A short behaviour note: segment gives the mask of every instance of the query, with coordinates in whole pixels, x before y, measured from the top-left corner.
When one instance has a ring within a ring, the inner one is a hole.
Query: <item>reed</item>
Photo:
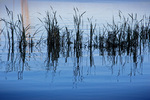
[[[18,35],[19,48],[21,48],[27,46],[27,35],[30,34],[26,32],[30,29],[30,25],[29,24],[26,28],[24,24],[23,16],[21,14],[19,15],[18,16],[18,23],[17,28],[18,26],[18,30],[17,34],[18,32],[17,37]]]
[[[29,44],[31,46],[33,46],[33,39],[38,32],[39,32],[38,29],[31,35],[28,31],[30,30],[28,29],[32,29],[31,28],[30,24],[26,26],[24,24],[24,20],[22,15],[20,14],[18,15],[16,20],[14,20],[14,16],[12,11],[11,11],[5,6],[8,17],[7,19],[3,18],[0,19],[0,21],[4,22],[5,23],[5,27],[2,32],[4,33],[5,32],[7,33],[5,34],[7,38],[8,42],[8,47],[10,48],[11,46],[11,52],[15,52],[14,51],[15,42],[18,42],[19,45],[17,46],[20,48],[22,48],[28,45]],[[28,38],[29,42],[27,40]]]
[[[73,38],[72,33],[73,31],[68,29],[66,26],[65,28],[60,37],[61,37],[61,43],[62,45],[60,46],[65,47],[67,46],[68,47],[71,47],[69,46],[73,43],[72,40],[72,36]]]
[[[65,62],[67,62],[68,57],[72,55],[73,49],[72,49],[74,46],[74,52],[75,64],[76,64],[73,70],[74,74],[75,77],[81,76],[82,79],[82,69],[81,65],[82,57],[82,53],[87,51],[82,51],[85,50],[89,50],[90,67],[94,65],[94,58],[95,54],[93,53],[94,49],[99,49],[100,53],[100,55],[104,57],[107,53],[108,57],[108,60],[110,60],[112,65],[111,64],[111,69],[113,69],[113,66],[118,63],[117,62],[118,52],[119,56],[126,55],[131,56],[136,67],[137,67],[137,63],[139,62],[139,55],[141,55],[142,50],[150,41],[150,17],[145,16],[140,20],[138,20],[137,15],[138,14],[130,14],[126,19],[123,15],[122,12],[119,12],[119,16],[120,20],[115,22],[115,18],[112,19],[112,23],[108,23],[102,27],[100,27],[100,31],[98,34],[96,31],[97,26],[92,19],[88,19],[89,24],[88,33],[89,34],[88,41],[88,47],[87,45],[83,38],[83,27],[82,29],[83,21],[83,15],[86,13],[84,12],[80,14],[79,10],[75,7],[74,10],[75,14],[73,15],[74,25],[74,29],[69,29],[69,28],[65,26],[61,29],[58,24],[56,11],[52,11],[52,13],[47,11],[46,15],[43,19],[39,19],[42,23],[46,31],[47,36],[45,40],[42,35],[39,41],[38,41],[36,45],[34,45],[34,38],[38,32],[42,32],[38,29],[34,32],[36,33],[31,34],[28,32],[31,27],[30,25],[26,26],[24,24],[24,20],[22,14],[18,15],[18,19],[15,21],[13,17],[13,13],[6,8],[7,12],[10,19],[8,20],[4,19],[0,19],[1,22],[2,20],[5,24],[5,29],[0,29],[0,33],[6,33],[7,38],[8,42],[8,61],[10,61],[9,55],[10,57],[11,55],[11,63],[16,62],[12,59],[15,58],[14,54],[14,50],[19,49],[19,54],[20,54],[18,58],[20,58],[19,62],[21,62],[22,69],[18,72],[19,79],[22,79],[25,64],[27,66],[27,62],[26,58],[28,54],[27,52],[27,48],[28,44],[31,48],[40,44],[45,43],[42,49],[41,50],[45,49],[45,44],[47,47],[47,57],[45,61],[46,61],[46,70],[53,70],[55,73],[57,69],[57,64],[59,61],[60,56],[66,57],[65,58]],[[16,49],[15,49],[15,44],[16,40],[18,44]],[[85,49],[82,48],[83,45],[86,45]],[[138,48],[140,48],[140,54],[138,54],[139,50]],[[72,34],[76,34],[73,38]],[[74,45],[72,45],[73,41],[74,39]],[[15,35],[17,36],[15,39]],[[31,49],[31,53],[32,53],[32,49]],[[125,63],[127,62],[129,61],[125,61]],[[76,31],[71,31],[74,30]]]
[[[38,18],[43,25],[46,31],[47,35],[47,40],[46,38],[47,46],[47,57],[46,62],[47,70],[50,70],[51,62],[52,60],[52,65],[55,72],[59,56],[60,48],[61,44],[60,46],[60,42],[62,42],[64,41],[60,41],[62,37],[60,35],[60,30],[57,19],[56,10],[55,12],[51,6],[51,8],[52,12],[47,11],[46,13],[46,17],[42,18],[44,19],[42,20],[39,18]],[[62,44],[63,47],[63,43]]]
[[[105,37],[106,29],[104,27],[102,33],[99,28],[99,48],[104,48],[105,46],[104,42],[105,44]]]
[[[68,47],[74,42],[71,41],[72,39],[71,40],[72,36],[71,37],[72,33],[71,35],[72,31],[69,31],[67,27],[64,29],[66,29],[67,39],[66,40]]]
[[[92,53],[93,47],[96,48],[100,47],[99,48],[103,55],[105,50],[106,51],[111,55],[116,55],[116,50],[119,50],[120,54],[123,52],[127,52],[127,55],[137,55],[138,51],[138,47],[140,47],[140,55],[142,49],[146,44],[146,43],[150,42],[150,17],[145,16],[140,20],[138,20],[138,18],[137,14],[128,14],[128,15],[127,19],[120,10],[119,13],[119,21],[115,21],[115,19],[113,16],[112,23],[108,23],[99,29],[103,29],[98,33],[96,33],[97,28],[95,23],[90,19],[88,17],[89,26],[90,26],[88,30],[89,30],[88,35],[89,33],[88,42],[88,49],[90,49],[90,55],[92,58]],[[47,35],[46,39],[47,51],[49,62],[48,60],[49,64],[51,59],[53,63],[58,61],[59,55],[60,50],[64,50],[63,53],[66,50],[69,51],[74,39],[74,52],[74,55],[75,53],[78,61],[82,54],[82,49],[83,45],[87,45],[85,41],[84,43],[83,36],[83,16],[86,12],[81,13],[78,9],[79,8],[74,8],[74,13],[73,17],[74,29],[69,29],[66,26],[62,28],[59,27],[57,19],[57,12],[52,9],[54,8],[51,8],[51,12],[47,11],[46,16],[42,19],[38,18],[44,27]],[[0,33],[4,33],[5,31],[7,38],[8,42],[9,52],[11,51],[13,53],[15,49],[14,50],[15,41],[17,41],[20,52],[23,56],[25,55],[26,47],[28,43],[31,48],[35,45],[33,40],[37,33],[40,32],[38,28],[35,32],[36,33],[31,34],[28,32],[31,28],[30,24],[27,26],[24,25],[24,20],[22,14],[18,15],[18,19],[14,21],[14,16],[12,11],[11,11],[6,7],[7,14],[9,18],[8,20],[4,19],[1,18],[0,21],[4,22],[5,26],[5,29],[0,29]],[[37,45],[43,42],[44,40],[42,36],[38,42]],[[73,31],[74,33],[74,38],[72,37]],[[17,36],[15,39],[15,35]],[[60,31],[63,30],[62,32]]]
[[[12,11],[11,11],[5,6],[6,11],[8,16],[8,19],[7,20],[3,18],[0,19],[0,21],[4,22],[5,24],[5,29],[2,30],[6,30],[6,34],[8,35],[6,35],[8,40],[8,47],[10,48],[11,46],[11,52],[14,53],[14,44],[15,44],[14,40],[15,42],[14,37],[16,29],[16,22],[14,20],[14,16]]]
[[[82,44],[83,34],[82,36],[83,32],[81,29],[81,27],[83,24],[83,15],[87,12],[84,12],[80,14],[79,10],[77,9],[79,8],[74,8],[74,10],[75,14],[73,15],[74,23],[75,32],[76,38],[74,41],[74,48],[81,49],[82,48]]]
[[[96,41],[94,42],[97,42],[97,36],[96,34],[95,39],[94,38],[93,40],[95,29],[96,31],[96,24],[93,24],[92,21],[92,17],[90,20],[88,17],[88,20],[90,24],[90,34],[89,47],[92,48],[92,47],[98,45],[96,44],[98,43],[93,43],[94,40]]]
[[[113,19],[112,24],[108,23],[107,24],[107,25],[102,28],[102,32],[100,32],[98,38],[99,36],[99,49],[101,50],[105,49],[106,51],[110,52],[110,50],[114,51],[115,49],[119,50],[119,52],[123,52],[127,51],[127,55],[131,54],[132,53],[134,54],[133,50],[134,52],[135,50],[137,54],[138,50],[138,46],[139,47],[144,49],[144,47],[147,42],[145,42],[149,39],[149,35],[150,23],[149,18],[145,16],[140,20],[137,19],[137,14],[129,14],[129,17],[125,18],[122,13],[121,11],[119,14],[120,21],[117,21],[117,23],[113,17]],[[141,44],[143,44],[143,48],[142,46]],[[141,48],[140,51],[141,53]]]
[[[52,12],[51,14],[48,10],[46,13],[46,17],[44,17],[44,21],[43,22],[40,18],[39,20],[43,23],[45,30],[46,28],[47,36],[47,45],[54,47],[58,47],[60,44],[60,40],[59,42],[60,38],[60,31],[56,16],[56,11],[53,11],[52,7],[51,10],[52,8]]]

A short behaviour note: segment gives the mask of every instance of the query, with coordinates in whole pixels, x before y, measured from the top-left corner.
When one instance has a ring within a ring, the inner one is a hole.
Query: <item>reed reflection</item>
[[[81,67],[82,63],[81,60],[82,62],[81,58],[82,60],[82,49],[78,48],[74,48],[74,52],[75,60],[74,59],[75,63],[74,61],[73,74],[74,78],[73,83],[73,88],[77,88],[77,84],[78,82],[82,82],[84,77],[83,74],[84,76],[83,67],[82,65]]]

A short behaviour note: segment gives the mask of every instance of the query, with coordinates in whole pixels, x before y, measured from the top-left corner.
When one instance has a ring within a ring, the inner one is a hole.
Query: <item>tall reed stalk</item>
[[[83,32],[81,29],[81,25],[83,25],[83,15],[87,12],[84,12],[80,14],[78,8],[74,8],[75,15],[73,15],[74,21],[75,32],[76,38],[74,42],[75,42],[74,45],[74,47],[78,49],[82,48],[82,42],[83,34],[82,36]]]
[[[92,23],[92,19],[87,18],[89,19],[88,20],[90,24],[90,35],[89,46],[91,49],[94,45],[93,44],[94,39],[93,38],[96,27],[96,26],[97,25]],[[95,38],[95,40],[96,40],[96,39]]]

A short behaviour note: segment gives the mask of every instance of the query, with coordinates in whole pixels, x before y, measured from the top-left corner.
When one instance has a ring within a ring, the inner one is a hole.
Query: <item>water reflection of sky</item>
[[[21,0],[21,2],[17,1],[19,0],[14,0],[10,1],[6,0],[7,1],[1,1],[0,14],[3,17],[5,17],[6,13],[5,14],[5,9],[4,5],[6,5],[11,9],[9,10],[14,10],[14,13],[17,14],[22,13],[26,15],[24,16],[29,16],[25,18],[27,19],[29,17],[31,21],[31,24],[36,24],[39,22],[37,18],[37,17],[41,17],[38,13],[40,12],[43,16],[45,15],[45,11],[50,10],[50,6],[51,6],[56,10],[58,15],[59,15],[63,18],[63,22],[61,19],[59,19],[61,24],[68,24],[73,23],[73,15],[74,13],[73,8],[75,7],[79,8],[80,12],[82,12],[86,11],[86,13],[84,16],[86,22],[87,17],[90,18],[93,16],[97,21],[100,25],[105,23],[108,22],[112,21],[112,16],[116,16],[114,17],[118,18],[118,12],[119,10],[123,12],[124,15],[126,15],[129,13],[137,13],[139,17],[143,16],[145,14],[149,14],[150,12],[150,2],[114,2],[102,2],[94,3],[96,2],[91,3],[87,3],[85,2],[81,3],[77,2],[56,2],[45,0],[44,1],[38,0]],[[27,12],[29,9],[29,13]],[[24,10],[24,11],[22,10],[23,8]],[[22,5],[21,3],[22,1]]]
[[[46,48],[41,48],[43,52],[37,52],[38,50],[34,49],[33,53],[26,52],[26,60],[25,64],[20,64],[19,60],[21,59],[20,55],[18,52],[11,56],[8,52],[1,49],[0,54],[0,72],[0,99],[5,99],[9,100],[21,98],[21,100],[29,99],[33,100],[42,99],[61,100],[62,98],[65,100],[98,100],[102,99],[119,100],[117,99],[126,100],[134,100],[132,99],[141,100],[149,100],[150,81],[149,78],[150,77],[149,70],[149,55],[144,53],[143,51],[141,55],[131,53],[131,56],[127,56],[125,52],[125,54],[117,55],[118,52],[114,50],[115,54],[111,51],[104,51],[103,55],[100,54],[100,50],[98,49],[91,52],[88,50],[84,50],[79,58],[75,57],[75,53],[72,49],[64,50],[57,51],[56,49],[51,52],[50,56],[53,61],[47,62],[47,54]],[[78,7],[81,12],[86,11],[84,18],[91,17],[93,16],[99,24],[112,21],[112,17],[113,15],[118,17],[118,10],[121,10],[126,16],[128,12],[129,13],[137,13],[141,18],[143,14],[149,14],[149,3],[142,2],[129,2],[120,3],[122,2],[112,3],[113,2],[93,3],[65,2],[54,2],[35,0],[23,0],[20,2],[7,0],[2,2],[0,8],[0,17],[6,17],[6,12],[4,6],[5,3],[15,14],[23,14],[26,24],[34,25],[39,23],[37,17],[40,17],[39,12],[43,15],[45,15],[45,11],[50,10],[50,4],[57,11],[58,15],[62,16],[63,20],[64,21],[60,20],[61,25],[67,24],[68,26],[73,24],[73,13],[74,15],[73,7]],[[145,52],[149,50],[149,48],[145,48]],[[8,54],[11,59],[7,60]],[[68,51],[70,56],[66,56]],[[50,65],[48,67],[47,63]]]

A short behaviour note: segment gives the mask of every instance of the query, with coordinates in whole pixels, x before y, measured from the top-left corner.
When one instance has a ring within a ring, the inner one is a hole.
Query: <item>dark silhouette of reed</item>
[[[76,38],[75,36],[74,44],[74,48],[79,49],[83,48],[82,47],[82,43],[83,35],[82,36],[83,32],[83,30],[82,32],[81,27],[83,23],[83,16],[85,13],[84,11],[81,15],[80,13],[78,9],[79,8],[74,8],[75,15],[73,16],[74,20],[75,34]]]
[[[5,6],[8,17],[8,20],[1,18],[0,21],[4,22],[5,26],[6,29],[2,29],[5,30],[6,30],[6,34],[8,42],[8,48],[12,48],[8,50],[11,50],[12,53],[14,53],[14,46],[15,42],[14,37],[16,29],[16,22],[14,20],[14,16],[12,11],[11,11]]]
[[[46,62],[47,70],[50,70],[50,66],[54,66],[53,68],[54,72],[56,69],[59,56],[60,48],[61,44],[60,46],[60,39],[61,39],[60,35],[60,31],[56,16],[56,10],[55,12],[51,6],[52,13],[48,11],[46,13],[46,17],[42,18],[45,20],[43,21],[40,19],[39,18],[40,22],[42,22],[47,34],[47,40],[46,38],[47,48],[47,57]]]
[[[46,28],[47,36],[47,45],[50,45],[52,47],[56,47],[60,46],[60,40],[59,42],[60,38],[60,34],[59,29],[60,31],[56,16],[56,11],[53,11],[53,8],[50,9],[52,9],[52,13],[48,11],[46,13],[46,17],[42,18],[45,20],[43,22],[40,18],[39,20],[43,23],[45,30]]]
[[[10,57],[11,57],[11,61],[14,65],[14,50],[18,50],[19,54],[20,62],[22,62],[22,70],[19,71],[19,76],[23,76],[20,74],[23,73],[25,62],[26,64],[26,55],[27,47],[28,45],[31,49],[31,54],[32,52],[32,48],[37,46],[38,45],[42,45],[40,44],[44,41],[45,43],[44,48],[47,47],[46,70],[50,70],[52,69],[55,73],[57,69],[57,64],[59,60],[59,59],[61,52],[64,57],[65,55],[65,61],[67,64],[67,59],[70,55],[70,52],[74,52],[75,62],[74,68],[73,69],[73,73],[75,77],[76,82],[77,81],[77,77],[81,79],[82,81],[83,77],[83,73],[81,66],[80,67],[81,62],[82,54],[85,50],[89,50],[90,55],[90,66],[94,66],[94,62],[93,53],[94,49],[99,49],[100,55],[101,56],[105,57],[105,53],[111,60],[111,64],[112,74],[113,72],[113,66],[115,66],[116,65],[118,61],[116,57],[119,55],[120,59],[122,55],[124,55],[131,56],[135,65],[135,70],[137,67],[138,61],[137,57],[142,54],[142,49],[144,49],[147,43],[148,45],[150,41],[150,17],[145,16],[140,20],[138,20],[137,15],[138,14],[128,14],[128,15],[127,19],[120,10],[119,13],[119,21],[115,21],[115,18],[113,18],[112,23],[107,23],[104,27],[100,27],[100,32],[96,32],[97,28],[95,23],[93,23],[92,19],[88,19],[89,25],[89,33],[88,42],[84,41],[83,36],[84,31],[83,31],[82,27],[83,23],[83,15],[86,13],[84,12],[80,14],[78,8],[74,8],[74,10],[75,14],[73,15],[74,29],[69,29],[66,26],[60,29],[57,18],[57,13],[51,7],[51,12],[47,11],[46,15],[43,19],[39,19],[42,24],[43,27],[44,25],[46,35],[46,39],[44,39],[41,35],[41,37],[35,45],[34,38],[40,31],[39,27],[33,34],[32,34],[27,31],[32,28],[31,27],[29,23],[29,25],[25,27],[24,22],[23,16],[22,15],[18,15],[18,19],[15,21],[13,17],[14,16],[12,11],[10,11],[6,6],[7,15],[8,13],[9,20],[4,19],[0,19],[0,21],[4,22],[5,26],[5,28],[4,29],[0,29],[0,33],[4,33],[7,38],[8,42],[8,61],[10,61]],[[133,69],[130,73],[130,77],[133,72]],[[141,63],[143,62],[142,59],[143,59],[141,56]],[[119,77],[120,70],[118,71],[118,75]],[[84,50],[83,46],[85,46]],[[74,38],[73,36],[74,33]],[[16,46],[14,45],[17,44]],[[123,66],[125,65],[124,63]]]

